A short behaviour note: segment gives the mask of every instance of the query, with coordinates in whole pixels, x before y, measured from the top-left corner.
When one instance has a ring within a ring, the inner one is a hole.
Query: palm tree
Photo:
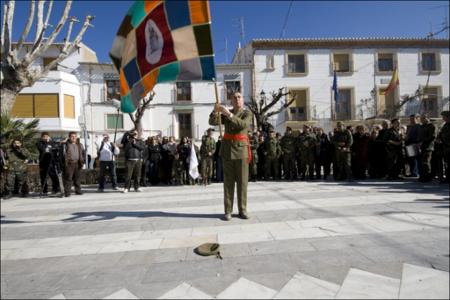
[[[0,146],[4,149],[10,145],[12,138],[18,138],[22,141],[23,147],[29,151],[32,156],[31,158],[34,159],[38,157],[38,152],[36,146],[38,130],[37,129],[39,125],[39,119],[35,119],[27,123],[23,121],[25,120],[10,118],[12,117],[8,114],[5,113],[0,115],[0,121],[2,141]]]

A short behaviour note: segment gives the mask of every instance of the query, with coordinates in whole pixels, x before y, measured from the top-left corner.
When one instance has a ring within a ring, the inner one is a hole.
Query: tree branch
[[[286,103],[279,108],[278,110],[270,112],[265,116],[269,117],[271,116],[279,113],[293,103],[296,99],[296,96],[295,93],[291,100]]]
[[[10,59],[11,49],[12,30],[13,20],[14,15],[15,1],[9,1],[4,5],[5,11],[4,9],[4,14],[6,17],[4,19],[4,23],[2,29],[2,37],[1,35],[2,41],[3,52],[2,55],[2,61]]]
[[[45,20],[44,25],[45,31],[48,27],[49,23],[48,23],[50,15],[52,10],[53,4],[53,0],[50,0],[49,3],[49,4],[47,8],[47,14]]]
[[[85,22],[84,20],[83,26],[77,35],[72,43],[69,43],[65,45],[63,49],[63,54],[64,52],[67,54],[71,53],[72,49],[76,46],[78,46],[81,41],[81,40],[87,29],[87,28],[92,26],[91,24],[91,20],[92,20],[96,17],[92,16],[89,15],[85,17]]]
[[[32,24],[34,19],[35,5],[35,0],[31,0],[30,5],[30,9],[28,18],[27,23],[18,41],[16,49],[16,53],[19,53],[21,50],[23,43],[26,39],[28,35]]]
[[[71,33],[73,28],[73,23],[76,22],[80,22],[75,17],[71,17],[70,20],[69,26],[65,40],[64,47],[63,49],[67,49],[69,46]]]
[[[24,67],[26,67],[38,57],[44,53],[48,49],[55,39],[61,30],[65,23],[68,17],[68,14],[71,8],[72,0],[67,0],[63,13],[57,25],[54,30],[50,36],[44,44],[42,44],[42,40],[43,30],[37,44],[36,42],[31,53],[27,54],[23,62]]]
[[[36,36],[35,34],[35,43],[38,41],[40,36],[44,29],[44,23],[43,19],[44,9],[45,0],[39,0],[38,4],[37,15]]]
[[[285,88],[280,88],[277,94],[273,93],[272,94],[272,98],[273,98],[271,102],[266,106],[262,109],[262,113],[265,113],[271,109],[281,98],[281,97],[285,96],[289,94],[289,92],[283,93],[283,89]]]

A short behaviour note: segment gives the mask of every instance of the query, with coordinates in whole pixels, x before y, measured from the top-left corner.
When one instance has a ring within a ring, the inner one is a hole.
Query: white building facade
[[[283,87],[296,94],[296,99],[285,112],[275,116],[271,121],[277,131],[283,132],[286,127],[299,128],[305,123],[329,127],[339,120],[343,120],[349,123],[355,123],[366,119],[402,117],[414,113],[427,113],[432,117],[439,117],[439,113],[444,109],[448,109],[449,83],[449,41],[433,39],[357,38],[353,39],[320,39],[254,40],[245,47],[237,50],[232,63],[244,63],[252,65],[252,77],[254,81],[254,95],[258,95],[261,91],[270,92]],[[395,91],[384,96],[384,90],[388,86],[395,68],[398,68],[399,84]],[[338,103],[334,102],[332,89],[334,70],[336,71],[339,99]],[[398,109],[394,109],[401,103],[403,94],[413,95],[417,92],[419,96]]]

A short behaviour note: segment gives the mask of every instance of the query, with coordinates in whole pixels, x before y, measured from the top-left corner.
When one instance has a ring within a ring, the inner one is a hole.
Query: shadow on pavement
[[[114,219],[118,217],[146,218],[158,217],[179,218],[202,218],[221,219],[223,216],[223,214],[202,214],[180,213],[168,213],[160,211],[148,211],[141,212],[119,211],[99,211],[95,212],[80,212],[72,213],[73,217],[68,218],[61,221],[68,222],[76,222],[81,221],[86,222],[101,221]],[[98,217],[94,219],[89,219],[88,217]]]

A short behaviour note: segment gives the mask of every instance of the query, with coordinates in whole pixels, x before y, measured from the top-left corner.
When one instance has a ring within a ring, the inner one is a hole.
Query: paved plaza
[[[66,198],[15,198],[1,201],[1,298],[122,298],[243,298],[449,298],[449,191],[447,185],[425,184],[405,180],[401,182],[371,181],[342,183],[318,181],[310,182],[258,182],[249,184],[249,221],[235,217],[229,222],[223,221],[222,185],[166,187],[146,187],[142,193],[96,192],[96,187],[85,187],[85,195]],[[217,242],[221,244],[222,258],[197,256],[192,250],[204,242]]]

